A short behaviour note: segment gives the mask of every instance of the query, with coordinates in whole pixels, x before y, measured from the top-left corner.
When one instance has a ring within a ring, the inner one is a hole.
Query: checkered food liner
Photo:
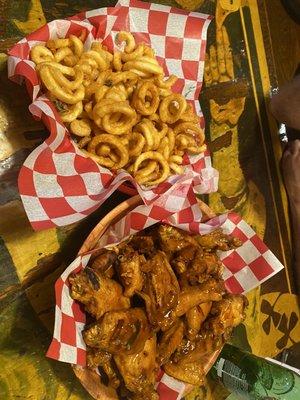
[[[51,101],[42,95],[38,97],[41,87],[34,63],[29,59],[30,49],[38,43],[44,43],[49,39],[62,38],[72,34],[78,34],[84,29],[87,34],[85,49],[89,49],[93,40],[101,40],[111,51],[115,47],[114,40],[118,31],[125,30],[132,32],[137,43],[146,42],[155,50],[158,61],[163,66],[166,77],[174,73],[179,78],[172,90],[184,94],[199,116],[200,124],[204,129],[204,120],[198,100],[203,77],[207,30],[212,17],[207,15],[185,11],[171,7],[131,0],[121,0],[115,7],[103,8],[81,13],[67,20],[54,20],[20,41],[9,51],[8,68],[10,79],[20,83],[24,79],[33,102],[29,108],[34,117],[42,120],[50,132],[50,136],[26,158],[20,171],[18,184],[22,201],[29,220],[35,230],[47,229],[56,226],[63,226],[81,220],[96,209],[125,181],[132,183],[145,203],[149,205],[159,201],[160,196],[165,195],[173,200],[168,202],[169,211],[179,211],[180,202],[177,202],[177,187],[184,185],[187,189],[192,184],[198,193],[208,193],[217,190],[218,172],[212,167],[208,152],[193,156],[185,157],[185,174],[172,176],[165,182],[153,188],[141,187],[125,170],[115,174],[84,155],[74,144],[57,111]]]
[[[228,291],[234,293],[245,293],[258,286],[281,270],[283,266],[257,235],[249,225],[236,214],[230,213],[213,218],[205,223],[201,222],[202,215],[192,190],[190,190],[187,196],[189,198],[178,213],[164,213],[163,222],[195,234],[206,234],[220,227],[226,233],[239,238],[243,244],[239,248],[225,252],[220,252],[220,257],[224,265],[223,277]],[[159,222],[153,206],[140,205],[130,212],[118,222],[109,228],[104,235],[100,238],[96,249],[77,257],[68,267],[57,281],[55,286],[56,300],[55,323],[53,339],[46,356],[65,362],[85,366],[86,362],[86,349],[82,334],[86,320],[85,314],[79,304],[70,297],[68,277],[71,273],[78,272],[87,265],[92,253],[98,249],[105,246],[118,243],[130,235]],[[165,400],[174,399],[180,399],[184,394],[186,387],[184,383],[176,380],[161,371],[158,378],[157,389],[161,399]]]

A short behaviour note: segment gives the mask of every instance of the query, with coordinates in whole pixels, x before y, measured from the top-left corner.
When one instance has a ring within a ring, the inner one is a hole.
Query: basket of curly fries
[[[179,210],[182,202],[175,194],[192,185],[197,193],[207,193],[216,190],[218,174],[211,166],[210,158],[206,148],[204,132],[204,121],[198,101],[203,75],[207,29],[211,19],[208,15],[192,13],[174,8],[131,0],[123,0],[115,6],[83,13],[66,20],[57,20],[49,23],[16,44],[9,52],[9,77],[19,83],[23,78],[33,101],[29,108],[34,117],[42,119],[50,132],[49,138],[32,152],[24,163],[19,176],[19,191],[29,219],[35,229],[64,225],[80,220],[98,207],[115,190],[126,181],[138,192],[146,204],[159,200],[163,194],[169,197],[168,210]]]
[[[187,195],[189,206],[176,213],[170,214],[162,220],[149,217],[154,206],[146,206],[138,195],[121,204],[103,219],[94,229],[84,243],[77,257],[56,282],[56,312],[53,339],[47,354],[51,358],[72,364],[75,373],[83,385],[95,399],[179,399],[194,387],[205,384],[205,376],[223,345],[230,337],[234,328],[244,321],[247,304],[245,293],[258,286],[283,268],[281,264],[250,227],[235,213],[215,217],[205,204],[197,201],[191,189]]]

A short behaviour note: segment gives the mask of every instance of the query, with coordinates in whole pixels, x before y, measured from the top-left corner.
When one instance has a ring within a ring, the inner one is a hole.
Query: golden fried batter
[[[195,258],[196,257],[200,257],[201,258],[203,254],[202,248],[196,245],[189,245],[186,247],[184,247],[176,253],[172,261],[172,266],[178,274],[182,274],[186,272],[190,267],[190,265]]]
[[[184,334],[184,324],[182,320],[178,320],[170,329],[164,332],[159,342],[158,349],[158,360],[160,365],[165,364],[176,350],[182,341]]]
[[[95,256],[92,255],[89,263],[89,267],[97,271],[98,272],[105,274],[105,275],[110,278],[114,275],[114,270],[113,266],[115,262],[117,259],[117,254],[113,251],[105,249],[101,249],[101,251],[97,252]]]
[[[158,229],[159,238],[161,242],[162,250],[167,253],[172,253],[180,250],[192,244],[197,245],[196,239],[194,237],[183,231],[167,225],[160,225]]]
[[[69,280],[71,287],[71,297],[75,300],[77,300],[84,304],[87,312],[97,320],[108,311],[115,310],[126,309],[130,307],[130,300],[122,294],[122,286],[114,280],[108,278],[87,267],[77,274],[70,275]]]
[[[120,386],[120,381],[114,368],[113,365],[112,355],[110,353],[103,351],[99,349],[87,347],[87,366],[94,369],[95,368],[100,367],[106,375],[108,379],[109,384],[112,388],[116,389]]]
[[[158,370],[158,366],[156,362],[156,337],[153,336],[146,341],[144,346],[140,352],[131,355],[121,354],[115,355],[114,358],[119,371],[123,377],[126,387],[132,392],[136,394],[143,395],[143,398],[147,398],[155,392],[154,387]]]
[[[130,297],[134,295],[137,292],[141,291],[143,287],[144,281],[144,277],[143,273],[141,269],[141,265],[146,263],[145,257],[142,255],[140,255],[135,251],[121,256],[119,264],[119,272],[120,278],[124,288],[125,288],[124,293],[125,296]]]
[[[144,288],[140,295],[145,300],[148,318],[152,325],[156,329],[160,328],[163,330],[169,326],[168,316],[177,303],[180,289],[176,276],[170,265],[166,256],[162,251],[157,251],[154,257],[149,260],[146,265],[147,270]]]
[[[87,366],[91,368],[95,368],[99,366],[100,365],[102,365],[108,361],[112,358],[112,355],[109,353],[96,348],[87,347]]]
[[[186,273],[186,277],[188,281],[191,285],[196,285],[197,283],[201,283],[205,282],[208,278],[212,276],[215,278],[221,278],[223,268],[222,264],[215,253],[204,252],[202,257],[198,257],[198,253],[196,253],[195,257],[192,261],[189,269]]]
[[[178,251],[172,261],[172,265],[175,269],[178,274],[183,276],[180,277],[191,285],[196,285],[196,284],[205,282],[210,276],[214,276],[216,278],[221,278],[223,268],[222,264],[215,253],[205,251],[199,246],[190,245]]]
[[[187,335],[189,339],[194,340],[196,336],[199,332],[203,323],[207,317],[210,311],[212,306],[212,302],[207,302],[198,305],[188,310],[186,314],[187,325],[188,327]]]
[[[189,339],[185,336],[182,340],[180,344],[177,348],[175,352],[171,358],[171,361],[173,361],[176,363],[177,363],[186,355],[194,351],[196,347],[196,343],[195,340],[191,340]]]
[[[224,343],[224,338],[221,336],[215,336],[212,334],[208,333],[204,336],[201,336],[195,341],[193,343],[185,353],[181,351],[176,353],[176,361],[179,361],[181,364],[197,362],[199,360],[204,356],[212,353],[218,349],[221,348]]]
[[[184,288],[181,292],[179,296],[178,303],[172,313],[175,317],[179,317],[183,315],[190,309],[194,307],[199,304],[204,303],[211,301],[220,301],[225,290],[224,285],[222,281],[218,281],[212,278],[211,278],[202,284],[197,286],[192,286],[188,288]]]
[[[230,235],[224,234],[221,229],[216,229],[216,230],[206,235],[197,235],[196,238],[198,242],[203,248],[211,250],[217,249],[218,250],[227,251],[234,248],[241,246],[242,242],[237,238]]]
[[[101,366],[101,367],[106,375],[108,379],[108,383],[112,388],[116,389],[120,386],[120,382],[121,383],[117,373],[114,367],[114,364],[112,358],[102,365]]]
[[[220,302],[214,303],[211,311],[212,317],[208,319],[206,325],[206,329],[212,332],[216,335],[221,335],[225,333],[231,332],[232,328],[237,326],[243,321],[245,317],[244,310],[247,304],[247,300],[245,296],[239,295],[227,294]]]
[[[179,380],[193,385],[203,385],[205,381],[205,375],[203,369],[203,367],[199,361],[199,363],[195,362],[188,364],[184,364],[178,363],[170,362],[164,365],[164,369],[166,373]]]
[[[88,327],[83,333],[83,337],[86,344],[91,347],[95,347],[112,354],[117,354],[122,353],[131,354],[136,353],[142,349],[146,340],[150,335],[150,330],[144,310],[140,308],[132,308],[128,310],[124,310],[107,312],[101,320]]]
[[[155,252],[154,242],[152,237],[150,236],[138,235],[134,235],[131,239],[129,243],[132,247],[133,249],[138,251],[140,255],[141,254],[144,254],[148,256],[152,254],[151,253]]]

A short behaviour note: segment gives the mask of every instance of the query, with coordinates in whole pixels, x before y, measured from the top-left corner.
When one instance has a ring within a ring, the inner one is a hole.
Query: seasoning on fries
[[[222,276],[222,265],[217,255],[218,250],[229,250],[241,245],[240,240],[217,230],[207,235],[192,235],[170,226],[159,224],[133,235],[125,241],[108,249],[104,248],[93,254],[86,268],[69,276],[71,297],[83,304],[90,319],[83,333],[83,338],[87,346],[87,364],[90,369],[99,368],[101,379],[118,392],[120,398],[133,399],[159,399],[155,389],[156,378],[160,367],[176,379],[195,385],[203,385],[205,377],[203,370],[206,357],[221,347],[229,337],[234,327],[242,322],[247,301],[244,296],[226,293]]]
[[[170,175],[183,173],[183,157],[185,153],[198,154],[205,151],[204,134],[199,124],[198,118],[182,94],[172,93],[172,87],[178,78],[173,75],[165,79],[162,68],[156,60],[153,49],[143,43],[137,45],[131,33],[123,31],[118,33],[116,40],[120,44],[124,43],[124,52],[116,51],[112,54],[99,42],[93,42],[89,51],[84,51],[83,44],[85,37],[84,32],[79,37],[72,35],[64,39],[48,40],[45,45],[39,44],[31,49],[31,58],[36,64],[36,70],[49,97],[54,103],[62,119],[72,133],[79,148],[88,156],[104,167],[114,170],[125,169],[141,184],[148,186],[156,185],[166,180]]]

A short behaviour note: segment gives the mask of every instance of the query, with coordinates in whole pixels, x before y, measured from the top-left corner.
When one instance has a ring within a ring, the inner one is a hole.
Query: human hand
[[[285,185],[290,202],[292,211],[298,211],[300,214],[300,140],[296,140],[288,143],[283,154],[281,163],[282,167],[282,171]]]
[[[231,81],[234,77],[233,59],[228,34],[225,26],[216,29],[216,44],[210,46],[209,50],[209,54],[206,54],[205,64],[204,79],[207,86],[221,82]]]

